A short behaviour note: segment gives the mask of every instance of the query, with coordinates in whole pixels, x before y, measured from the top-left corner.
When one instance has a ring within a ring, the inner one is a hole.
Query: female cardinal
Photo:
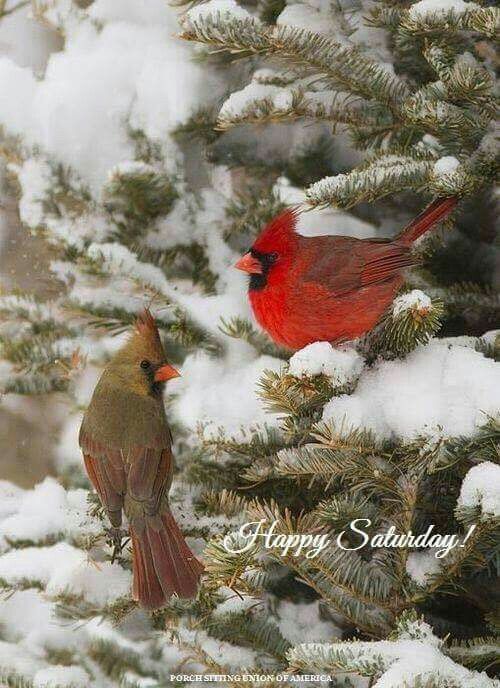
[[[276,343],[294,351],[316,341],[338,342],[352,340],[366,333],[375,326],[394,298],[403,281],[402,269],[417,263],[410,249],[414,241],[451,212],[458,201],[455,197],[435,200],[394,239],[359,239],[342,236],[305,237],[296,233],[297,210],[287,210],[270,222],[260,234],[249,251],[234,266],[250,274],[249,299],[256,319]]]
[[[186,598],[195,596],[199,579],[203,568],[190,551],[169,509],[168,492],[172,481],[173,467],[170,432],[162,400],[162,388],[167,381],[180,375],[167,361],[156,324],[149,311],[145,309],[136,320],[134,332],[129,340],[104,369],[83,419],[79,438],[88,475],[97,492],[110,520],[114,536],[120,539],[123,510],[128,520],[133,549],[133,596],[145,608],[156,609],[164,605],[173,593]]]

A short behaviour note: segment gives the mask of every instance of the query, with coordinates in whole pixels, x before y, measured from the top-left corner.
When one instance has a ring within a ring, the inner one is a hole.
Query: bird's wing
[[[319,284],[328,290],[329,294],[338,297],[365,286],[379,283],[399,275],[401,269],[416,264],[409,248],[402,243],[390,241],[362,240],[340,237],[322,237],[308,238],[307,242],[314,242],[314,245],[305,246],[311,257],[308,267],[302,276],[303,282]]]
[[[173,465],[170,446],[150,448],[137,446],[127,450],[113,449],[97,442],[84,432],[81,433],[80,442],[88,475],[99,496],[101,501],[107,512],[113,526],[121,525],[121,514],[127,494],[134,501],[144,503],[146,511],[156,513],[164,494],[168,491],[172,479]]]
[[[362,242],[366,248],[362,249],[358,245],[357,250],[363,254],[364,262],[361,278],[361,284],[364,286],[382,282],[395,277],[399,275],[402,269],[415,265],[418,262],[408,246],[398,242]]]
[[[112,525],[119,527],[121,523],[121,516],[126,488],[126,470],[122,452],[118,449],[109,448],[98,442],[85,432],[80,433],[80,443],[88,476],[99,496],[102,504],[105,507]]]
[[[156,513],[161,505],[162,498],[168,491],[172,480],[173,468],[172,453],[170,447],[154,448],[135,447],[128,452],[127,459],[128,470],[127,481],[127,493],[134,501],[143,502],[149,514]]]

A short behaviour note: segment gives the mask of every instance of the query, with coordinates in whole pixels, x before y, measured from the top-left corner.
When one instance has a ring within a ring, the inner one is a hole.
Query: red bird
[[[393,300],[404,280],[403,269],[418,263],[411,251],[412,243],[439,222],[448,216],[458,202],[456,197],[436,199],[394,239],[359,239],[343,236],[304,237],[296,232],[297,210],[286,210],[267,225],[258,237],[250,250],[236,263],[235,267],[250,274],[249,298],[256,319],[276,343],[292,350],[297,350],[315,341],[339,342],[352,340],[366,333],[376,325]]]

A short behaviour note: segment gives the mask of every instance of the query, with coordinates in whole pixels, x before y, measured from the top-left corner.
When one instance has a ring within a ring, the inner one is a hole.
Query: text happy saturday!
[[[440,534],[434,532],[435,526],[431,524],[424,533],[416,535],[409,531],[405,533],[398,533],[393,525],[387,531],[370,536],[365,529],[370,527],[372,523],[369,518],[358,518],[351,521],[348,528],[335,536],[334,541],[339,548],[352,551],[360,549],[368,545],[374,548],[435,548],[435,558],[442,558],[458,545],[462,548],[476,527],[472,525],[463,538],[456,534]],[[264,518],[259,521],[245,522],[237,531],[227,535],[224,539],[224,546],[227,551],[235,554],[247,551],[260,540],[265,548],[279,550],[282,557],[302,555],[309,559],[313,559],[332,544],[331,533],[275,533],[279,521],[276,520],[269,524]],[[345,537],[350,533],[360,537],[360,542],[355,545],[349,543]],[[233,539],[236,534],[237,542]]]

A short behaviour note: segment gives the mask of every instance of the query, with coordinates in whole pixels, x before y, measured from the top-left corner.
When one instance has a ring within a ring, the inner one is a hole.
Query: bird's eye
[[[150,361],[146,360],[142,360],[140,363],[140,367],[145,370],[147,370],[150,366],[151,365]]]
[[[279,255],[277,252],[273,252],[269,254],[269,259],[271,262],[275,262],[278,259]]]

